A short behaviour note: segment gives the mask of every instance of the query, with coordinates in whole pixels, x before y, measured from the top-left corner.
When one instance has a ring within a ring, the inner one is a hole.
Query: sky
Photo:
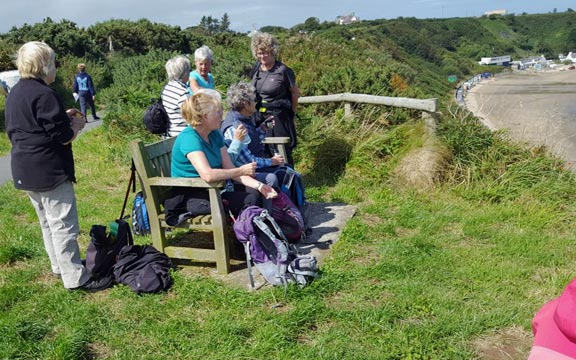
[[[535,13],[564,12],[569,8],[576,9],[576,0],[549,0],[543,1],[521,0],[325,0],[141,0],[2,0],[0,7],[0,33],[6,33],[13,27],[20,27],[26,23],[30,25],[41,22],[48,17],[57,22],[63,19],[72,21],[79,27],[85,28],[96,23],[114,19],[138,20],[144,18],[154,22],[177,26],[183,28],[198,25],[203,15],[219,19],[226,12],[230,19],[230,30],[244,32],[270,25],[289,28],[295,25],[303,23],[310,17],[316,17],[322,22],[335,20],[337,16],[346,15],[353,13],[362,20],[389,19],[400,17],[435,18],[480,16],[486,11],[505,9],[510,13],[521,14],[525,12],[531,14]]]

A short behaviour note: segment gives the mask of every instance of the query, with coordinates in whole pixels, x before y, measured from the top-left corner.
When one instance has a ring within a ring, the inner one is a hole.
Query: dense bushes
[[[525,55],[527,49],[561,49],[561,44],[572,44],[576,38],[576,32],[564,30],[576,17],[576,12],[559,14],[482,18],[418,20],[414,18],[366,21],[346,26],[320,22],[312,17],[306,23],[291,29],[273,28],[281,44],[280,59],[294,69],[302,96],[322,95],[348,92],[387,96],[448,99],[451,95],[451,85],[447,80],[447,75],[456,75],[461,78],[483,71],[477,62],[481,56],[507,52],[514,56]],[[254,63],[250,48],[250,38],[245,35],[226,31],[211,35],[193,27],[186,29],[154,23],[144,19],[136,21],[111,20],[82,29],[66,19],[57,24],[48,18],[41,23],[23,26],[0,36],[0,69],[10,66],[10,55],[23,41],[44,40],[55,48],[62,63],[55,86],[65,101],[65,106],[75,106],[71,97],[73,76],[78,62],[85,62],[98,90],[97,105],[106,107],[110,119],[123,119],[118,134],[131,133],[132,129],[142,129],[141,114],[151,101],[158,97],[166,81],[165,62],[176,54],[190,54],[201,44],[210,45],[215,54],[212,72],[215,76],[217,89],[224,93],[230,84],[245,80]],[[409,110],[358,105],[355,112],[364,112],[375,119],[384,119],[387,124],[398,124],[419,115]],[[336,103],[319,106],[300,106],[300,112],[304,118],[334,114],[342,105]],[[458,143],[466,139],[450,138],[458,153]],[[553,20],[554,26],[547,26]]]

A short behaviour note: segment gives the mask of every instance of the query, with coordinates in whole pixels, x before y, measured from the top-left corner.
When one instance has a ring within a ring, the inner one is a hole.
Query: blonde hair
[[[272,35],[268,33],[259,32],[255,32],[251,38],[251,47],[252,53],[255,58],[257,57],[256,55],[259,50],[262,51],[271,52],[275,58],[278,54],[279,48],[279,44],[276,38]]]
[[[195,127],[201,125],[203,121],[203,116],[220,109],[222,106],[220,93],[211,89],[201,89],[196,92],[182,104],[181,111],[182,116],[190,126]]]
[[[16,64],[21,78],[35,78],[44,79],[55,65],[55,53],[53,49],[44,42],[33,41],[23,44],[18,51]]]
[[[86,69],[86,65],[83,63],[81,63],[77,65],[77,70],[81,72],[84,72]]]

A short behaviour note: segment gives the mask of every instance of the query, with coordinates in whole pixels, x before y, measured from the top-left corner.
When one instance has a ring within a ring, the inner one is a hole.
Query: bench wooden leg
[[[217,272],[220,274],[227,274],[231,272],[230,264],[229,249],[229,245],[221,228],[214,231],[214,243],[216,255],[216,260]]]
[[[225,224],[225,219],[224,208],[219,193],[219,189],[209,189],[209,194],[212,217],[213,233],[217,271],[221,274],[228,274],[230,271],[230,264],[229,245],[226,240],[224,228]]]

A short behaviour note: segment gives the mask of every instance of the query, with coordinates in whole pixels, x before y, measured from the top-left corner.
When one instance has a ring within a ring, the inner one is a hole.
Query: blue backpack
[[[281,166],[273,172],[277,177],[282,192],[289,196],[293,203],[300,209],[306,205],[305,189],[303,180],[302,179],[302,175],[290,167],[288,166]]]
[[[144,196],[142,191],[139,191],[135,196],[133,203],[132,214],[132,220],[133,230],[134,234],[139,235],[146,235],[150,234],[150,224]]]

